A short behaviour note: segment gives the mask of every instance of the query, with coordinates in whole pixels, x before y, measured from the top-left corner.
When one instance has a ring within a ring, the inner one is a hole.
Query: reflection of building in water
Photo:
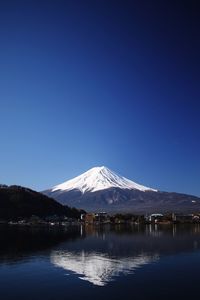
[[[122,274],[126,275],[134,272],[138,268],[155,261],[159,259],[158,255],[151,256],[143,254],[133,257],[111,258],[102,253],[98,253],[94,252],[90,253],[83,252],[75,252],[75,253],[63,251],[54,251],[51,256],[51,261],[54,265],[75,273],[79,275],[79,278],[90,282],[94,284],[94,285],[103,286],[114,279],[114,277]]]
[[[85,226],[82,225],[82,232],[83,232],[85,236],[93,236],[104,239],[106,235],[109,231],[109,226],[107,229],[105,224],[103,228],[99,226],[95,226],[91,224],[87,224],[87,226],[83,225]]]
[[[151,225],[147,225],[146,228],[146,235],[155,236],[153,237],[158,237],[162,236],[163,232],[160,230],[159,229],[158,225],[156,224],[149,224]]]

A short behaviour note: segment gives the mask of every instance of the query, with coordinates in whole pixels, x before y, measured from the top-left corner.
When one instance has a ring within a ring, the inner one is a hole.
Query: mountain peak
[[[83,193],[88,192],[93,192],[101,190],[103,190],[111,188],[117,188],[133,190],[148,191],[157,191],[150,188],[143,186],[117,174],[106,167],[104,166],[100,166],[102,167],[94,167],[90,169],[84,173],[72,179],[65,182],[54,187],[53,186],[52,192],[60,190],[61,191],[79,190]]]
[[[93,172],[91,171],[96,172],[100,172],[100,171],[108,169],[107,167],[103,166],[96,166],[98,167],[94,167],[88,170],[87,172],[91,172],[89,171]]]

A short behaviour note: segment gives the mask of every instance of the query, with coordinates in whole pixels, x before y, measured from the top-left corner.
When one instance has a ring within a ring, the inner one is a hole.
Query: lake
[[[19,226],[0,226],[0,299],[5,300],[18,299],[22,300],[41,299],[96,299],[142,299],[183,299],[198,298],[200,291],[200,225],[173,225],[168,226],[150,225],[142,226],[136,225],[122,226],[73,226],[58,228],[54,227],[46,228]]]

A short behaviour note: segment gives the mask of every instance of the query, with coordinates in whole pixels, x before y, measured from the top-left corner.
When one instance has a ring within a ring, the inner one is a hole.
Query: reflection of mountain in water
[[[91,282],[95,285],[102,286],[106,285],[108,282],[112,281],[115,276],[122,274],[126,275],[130,273],[133,273],[136,269],[159,259],[158,255],[154,255],[152,256],[144,254],[139,255],[134,257],[124,257],[120,258],[112,257],[114,258],[109,257],[102,253],[93,252],[89,253],[84,251],[80,252],[54,251],[51,256],[51,261],[54,265],[73,272],[77,274],[82,275],[78,278]]]

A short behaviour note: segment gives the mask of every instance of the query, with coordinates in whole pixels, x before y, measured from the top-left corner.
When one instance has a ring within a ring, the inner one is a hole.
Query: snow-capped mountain
[[[52,192],[59,191],[70,191],[74,189],[81,191],[82,193],[89,192],[93,192],[107,189],[112,188],[116,188],[132,190],[147,191],[158,191],[136,183],[124,177],[118,175],[106,167],[102,166],[103,167],[95,167],[89,170],[81,175],[63,183],[53,187]]]
[[[62,204],[91,211],[123,212],[143,213],[156,212],[193,212],[200,211],[200,198],[194,196],[175,193],[162,192],[139,184],[119,175],[104,166],[102,167],[95,167],[80,175],[74,178],[43,192],[45,194],[55,199]]]

